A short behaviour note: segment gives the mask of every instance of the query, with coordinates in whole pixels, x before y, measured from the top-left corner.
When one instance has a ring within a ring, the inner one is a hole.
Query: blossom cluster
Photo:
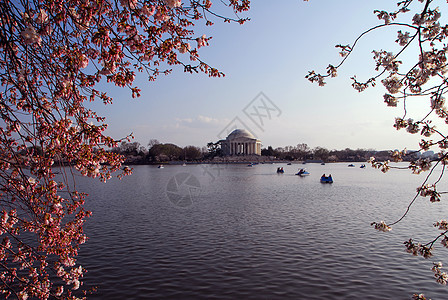
[[[371,223],[372,227],[373,225],[375,229],[379,231],[386,232],[391,231],[392,229],[391,227],[387,225],[384,221],[380,221],[379,223],[375,222]]]
[[[390,160],[389,160],[382,162],[376,160],[375,157],[370,157],[369,161],[367,162],[371,164],[373,168],[379,169],[384,173],[388,172],[390,169]]]
[[[327,74],[331,77],[336,77],[337,75],[337,70],[334,66],[330,64],[327,68]]]
[[[396,41],[400,46],[406,46],[408,44],[411,37],[409,32],[405,32],[404,35],[400,29],[398,32],[398,37]]]
[[[425,300],[427,299],[424,294],[420,293],[421,294],[413,294],[413,295],[412,299],[415,300]]]
[[[428,258],[432,256],[433,255],[432,252],[433,248],[425,245],[423,245],[420,243],[413,243],[415,242],[411,239],[407,240],[409,241],[404,242],[406,249],[407,252],[412,254],[412,255],[416,256],[420,255],[424,257],[424,258]]]
[[[399,77],[395,75],[391,75],[390,77],[386,78],[381,81],[382,83],[391,94],[395,94],[399,92],[403,85],[402,81]]]
[[[395,117],[395,122],[394,127],[398,130],[405,128],[408,133],[414,134],[419,133],[423,136],[425,137],[429,137],[434,133],[436,132],[436,128],[435,126],[431,126],[431,121],[414,121],[414,119],[410,118],[406,120],[398,117],[396,119]],[[422,148],[424,150],[428,150],[423,147]],[[421,145],[425,145],[424,143]]]
[[[434,93],[431,97],[431,109],[433,109],[437,111],[444,111],[446,110],[445,103],[445,98],[439,94],[438,93]]]
[[[21,37],[22,37],[25,44],[29,45],[36,44],[40,45],[42,41],[42,39],[38,34],[35,29],[31,26],[29,26],[27,27],[21,31]]]
[[[402,151],[396,150],[390,152],[390,155],[394,162],[401,162],[403,159],[407,154],[407,149],[403,149]]]
[[[427,184],[417,188],[417,192],[423,197],[428,197],[430,198],[430,202],[440,202],[440,192],[439,194],[436,190],[436,185],[432,185]]]
[[[430,170],[432,166],[431,159],[427,158],[421,158],[410,162],[408,168],[411,169],[414,174],[420,174],[421,172],[428,171]]]
[[[339,53],[341,57],[346,57],[352,50],[351,46],[349,45],[338,45],[334,46],[341,49]]]
[[[438,263],[433,263],[432,271],[434,272],[434,276],[437,282],[441,284],[446,285],[448,280],[448,274],[445,272],[441,272],[442,264],[441,262],[436,262]]]
[[[379,20],[382,20],[386,23],[384,24],[389,24],[397,17],[397,13],[395,12],[390,13],[386,11],[382,10],[383,11],[378,10],[374,10],[374,14],[376,14]]]
[[[377,51],[373,51],[374,55],[374,59],[376,62],[376,70],[380,70],[380,67],[387,71],[398,72],[399,66],[402,62],[397,60],[396,61],[396,57],[392,52],[382,51]]]
[[[181,6],[182,4],[181,0],[164,0],[165,3],[171,8],[176,8]]]
[[[446,220],[440,220],[442,221],[438,221],[432,225],[434,225],[434,227],[436,227],[440,230],[448,230],[448,221]]]
[[[324,80],[324,76],[320,75],[321,74],[317,74],[313,71],[310,71],[308,75],[305,76],[309,81],[313,82],[317,82],[319,86],[324,86],[326,84]]]
[[[388,105],[386,106],[396,107],[398,103],[398,99],[395,97],[389,94],[384,94],[383,99],[384,97],[384,102]]]

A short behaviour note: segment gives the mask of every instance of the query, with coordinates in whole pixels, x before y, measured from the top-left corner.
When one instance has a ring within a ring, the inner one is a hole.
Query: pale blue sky
[[[246,15],[252,19],[243,26],[236,24],[222,24],[219,20],[212,28],[197,27],[199,37],[203,33],[213,37],[209,47],[200,49],[202,58],[225,73],[226,78],[209,78],[203,74],[193,75],[184,73],[182,67],[174,68],[173,74],[160,77],[157,81],[149,83],[143,73],[138,75],[136,83],[142,90],[142,97],[132,100],[129,90],[107,87],[115,100],[113,105],[105,107],[99,103],[93,106],[100,114],[106,116],[109,127],[107,133],[117,139],[133,132],[136,140],[145,146],[151,138],[155,138],[164,143],[170,142],[180,146],[193,145],[203,147],[210,141],[217,141],[219,133],[236,117],[243,121],[262,142],[264,147],[271,145],[275,147],[305,143],[312,147],[320,146],[332,149],[361,148],[389,149],[406,147],[416,149],[421,137],[393,129],[394,117],[403,115],[400,108],[388,108],[381,98],[385,91],[381,84],[360,94],[352,89],[350,77],[355,74],[364,79],[373,73],[374,66],[371,51],[375,49],[396,50],[396,28],[370,35],[360,43],[357,51],[335,79],[331,80],[322,88],[310,83],[304,78],[309,70],[324,71],[328,63],[337,64],[340,59],[335,45],[352,43],[359,33],[380,22],[373,13],[373,9],[393,9],[396,2],[388,0],[313,0],[306,2],[299,0],[285,0],[279,1],[261,0],[252,2],[252,8]],[[242,111],[261,91],[281,110],[280,116],[274,115],[270,120],[266,119],[261,131]],[[420,99],[416,106],[417,112],[428,105],[428,100]],[[411,19],[414,12],[406,16]]]

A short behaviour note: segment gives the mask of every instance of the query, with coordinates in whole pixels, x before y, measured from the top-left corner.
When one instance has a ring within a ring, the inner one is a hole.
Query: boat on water
[[[284,171],[283,167],[280,168],[279,166],[277,169],[277,173],[281,173],[280,174],[284,173]]]
[[[287,163],[287,165],[292,165],[292,163]]]
[[[188,164],[184,163],[183,162],[182,167],[186,167],[187,165]]]
[[[302,168],[303,169],[300,169],[298,173],[294,174],[302,177],[310,175],[310,173],[306,171],[306,170]]]
[[[361,168],[365,168],[366,166],[367,165],[363,164],[359,167]]]
[[[161,169],[165,167],[163,165],[159,165],[158,168]]]
[[[333,180],[331,174],[329,176],[325,176],[325,174],[321,176],[320,182],[323,183],[333,183]]]
[[[301,173],[297,173],[295,174],[301,177],[309,176],[310,174],[311,173],[304,171],[306,172]]]
[[[353,164],[349,164],[348,167],[355,167],[355,165]]]
[[[251,164],[248,164],[247,167],[253,167],[253,166],[252,162]]]

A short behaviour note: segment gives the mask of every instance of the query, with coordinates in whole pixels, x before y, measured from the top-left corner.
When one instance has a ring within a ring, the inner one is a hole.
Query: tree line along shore
[[[218,143],[209,143],[203,147],[191,146],[181,147],[171,143],[159,143],[152,140],[147,147],[143,146],[138,142],[123,142],[117,147],[112,148],[110,151],[121,154],[125,157],[125,164],[151,164],[189,162],[190,163],[233,163],[256,162],[273,162],[286,161],[309,162],[367,162],[371,157],[375,157],[377,161],[385,161],[391,159],[392,150],[356,149],[347,148],[340,150],[330,150],[323,147],[310,148],[308,145],[303,143],[296,146],[290,146],[274,148],[270,146],[262,149],[261,156],[256,155],[246,156],[223,156]],[[435,159],[434,152],[430,151],[422,153],[415,151],[408,151],[408,155],[405,156],[404,160],[409,161],[415,160],[422,157],[431,159]]]

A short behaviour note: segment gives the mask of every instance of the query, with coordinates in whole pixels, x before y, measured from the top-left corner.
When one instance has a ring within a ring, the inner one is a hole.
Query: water
[[[88,299],[409,299],[412,293],[422,293],[433,299],[448,299],[447,287],[435,283],[431,269],[433,261],[443,261],[448,265],[447,251],[437,244],[435,256],[427,260],[407,254],[402,243],[411,237],[426,241],[439,232],[431,224],[446,217],[447,203],[430,204],[426,198],[419,198],[408,217],[394,227],[391,233],[376,232],[369,224],[373,221],[398,219],[412,198],[423,177],[396,170],[386,174],[374,169],[347,168],[347,164],[305,165],[312,175],[302,178],[293,174],[304,165],[266,164],[252,167],[241,165],[218,166],[212,165],[166,166],[163,170],[153,166],[135,166],[133,175],[120,181],[112,180],[105,184],[78,177],[78,184],[90,194],[86,206],[94,212],[85,227],[90,240],[81,248],[78,262],[89,270],[83,280],[86,288],[97,287],[97,291]],[[331,184],[320,184],[319,179],[323,173],[331,173],[335,182]],[[278,166],[285,167],[285,174],[275,174]],[[175,179],[180,183],[185,178],[190,185],[176,186]]]

